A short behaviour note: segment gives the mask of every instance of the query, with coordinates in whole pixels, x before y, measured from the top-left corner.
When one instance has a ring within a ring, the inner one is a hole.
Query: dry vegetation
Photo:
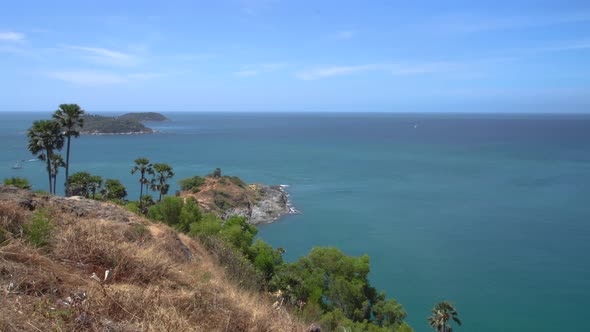
[[[127,222],[98,219],[88,215],[82,216],[49,204],[31,211],[14,202],[4,199],[0,204],[0,331],[250,331],[305,331],[305,325],[283,309],[273,310],[271,300],[256,292],[250,292],[240,288],[226,277],[224,269],[219,266],[198,241],[177,233],[166,226],[139,219]],[[40,215],[50,221],[46,241],[41,246],[35,246],[30,237],[33,220]],[[110,275],[105,279],[105,271]]]

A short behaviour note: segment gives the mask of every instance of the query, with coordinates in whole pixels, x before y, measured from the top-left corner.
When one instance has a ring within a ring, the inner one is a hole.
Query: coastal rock
[[[260,224],[271,223],[282,216],[291,212],[288,195],[283,187],[276,185],[270,186],[268,185],[257,184],[253,185],[260,194],[260,198],[255,202],[246,206],[231,208],[226,211],[222,216],[222,218],[226,219],[234,215],[244,216],[250,224]]]

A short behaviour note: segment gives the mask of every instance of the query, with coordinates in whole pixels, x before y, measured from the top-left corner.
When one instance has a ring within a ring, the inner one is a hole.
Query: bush
[[[104,184],[104,188],[101,192],[104,199],[113,200],[113,199],[120,200],[124,199],[128,195],[125,187],[119,180],[115,179],[107,179]]]
[[[154,220],[163,222],[185,233],[189,232],[191,224],[196,223],[201,219],[201,212],[194,198],[187,198],[186,201],[181,197],[167,196],[159,203],[149,208],[148,213],[148,217]]]
[[[29,243],[37,247],[41,247],[46,246],[49,242],[51,230],[51,219],[46,211],[40,210],[35,212],[29,223],[26,223],[23,228],[24,234]]]
[[[205,183],[205,179],[199,176],[192,176],[194,177],[190,177],[183,179],[179,180],[178,182],[180,186],[183,191],[190,191],[194,193],[199,191],[201,186]]]
[[[5,178],[3,182],[6,185],[12,185],[22,189],[30,190],[31,186],[29,182],[26,178],[16,177],[12,177],[10,178]]]
[[[140,213],[141,215],[141,209],[140,211],[139,204],[136,202],[130,202],[124,205],[124,207],[129,211],[139,215]]]

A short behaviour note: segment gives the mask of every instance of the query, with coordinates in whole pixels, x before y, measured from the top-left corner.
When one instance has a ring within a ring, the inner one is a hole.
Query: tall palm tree
[[[61,168],[65,167],[65,163],[61,154],[55,154],[55,153],[51,155],[51,175],[53,179],[53,192],[55,195],[56,191],[56,181],[59,170],[59,168]]]
[[[134,161],[136,165],[131,169],[131,174],[135,174],[136,172],[140,172],[140,180],[139,178],[140,186],[140,194],[139,199],[140,209],[142,206],[142,202],[143,190],[144,184],[147,188],[149,182],[146,177],[146,174],[153,175],[154,171],[152,165],[149,160],[150,159],[144,158],[139,158]]]
[[[63,147],[64,141],[64,136],[58,123],[51,120],[40,120],[34,122],[32,127],[28,129],[27,134],[29,140],[27,148],[32,154],[37,155],[39,159],[46,161],[47,165],[48,178],[49,182],[49,191],[52,192],[51,158],[55,150],[59,150]]]
[[[158,201],[161,201],[162,196],[167,194],[170,186],[167,182],[167,180],[173,177],[174,173],[171,166],[167,164],[163,163],[157,163],[152,166],[155,172],[155,177],[151,185],[151,189],[159,192],[159,197]]]
[[[460,326],[462,321],[457,317],[458,313],[455,308],[454,305],[447,301],[443,301],[436,304],[432,311],[432,315],[427,318],[430,326],[438,332],[453,332],[452,328],[450,324],[450,320],[456,322]]]
[[[67,139],[65,170],[65,192],[66,196],[70,196],[68,185],[70,158],[70,151],[71,137],[77,137],[80,135],[79,128],[83,127],[83,120],[81,117],[85,112],[76,104],[59,104],[59,109],[54,112],[53,117],[60,125],[64,131],[64,134]]]

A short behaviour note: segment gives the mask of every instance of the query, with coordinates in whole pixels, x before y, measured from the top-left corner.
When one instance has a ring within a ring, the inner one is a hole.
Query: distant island
[[[142,122],[149,122],[166,121],[170,120],[161,114],[153,112],[142,112],[138,113],[127,113],[117,117],[104,116],[100,115],[83,115],[84,124],[80,131],[83,134],[137,134],[150,134],[155,132],[154,130],[144,125]]]
[[[118,119],[125,120],[129,120],[143,122],[154,122],[169,121],[169,119],[165,116],[159,113],[153,112],[135,112],[131,113],[127,113],[122,115],[118,117]]]

